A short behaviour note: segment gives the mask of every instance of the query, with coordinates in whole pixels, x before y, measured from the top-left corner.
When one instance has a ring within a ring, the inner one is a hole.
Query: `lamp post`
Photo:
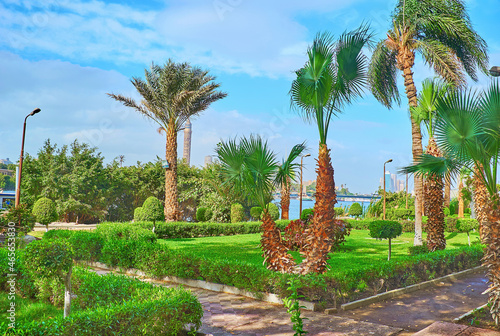
[[[299,219],[301,218],[302,210],[302,197],[303,179],[303,158],[305,157],[309,157],[310,155],[311,154],[306,154],[301,156],[300,173],[300,181],[299,200]]]
[[[36,108],[29,114],[25,117],[23,129],[21,151],[19,163],[19,171],[18,175],[16,193],[15,201],[15,205],[16,209],[19,205],[20,201],[20,192],[22,173],[22,167],[24,155],[24,146],[25,138],[26,122],[27,118],[36,114],[40,112],[41,110],[40,108]]]
[[[387,219],[386,218],[385,216],[386,210],[386,184],[385,171],[386,173],[385,165],[388,163],[392,162],[392,159],[388,159],[384,164],[383,169],[384,169],[383,174],[383,199],[383,220]]]
[[[491,76],[496,77],[500,76],[500,66],[493,66],[489,71]]]

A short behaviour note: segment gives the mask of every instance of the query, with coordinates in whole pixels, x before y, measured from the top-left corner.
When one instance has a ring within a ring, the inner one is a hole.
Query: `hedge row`
[[[460,218],[448,216],[449,217],[445,217],[445,232],[462,232],[460,229],[462,223],[469,224],[466,226],[478,227],[478,222],[476,219],[466,218]],[[378,219],[363,219],[359,220],[353,219],[345,219],[348,223],[353,229],[362,230],[369,230],[369,226],[373,221]],[[397,220],[403,227],[403,232],[414,232],[414,221],[410,220]],[[426,221],[424,221],[423,226],[424,232],[426,228]]]
[[[166,276],[174,276],[191,279],[196,279],[233,286],[255,292],[270,292],[283,296],[289,296],[287,281],[293,277],[304,286],[298,291],[309,300],[324,302],[330,305],[354,300],[384,291],[402,287],[480,265],[483,253],[480,245],[447,250],[406,257],[402,260],[390,261],[380,266],[376,265],[357,271],[347,270],[340,272],[304,276],[293,274],[283,274],[270,271],[260,266],[248,264],[242,261],[223,259],[214,259],[186,252],[169,250],[164,244],[144,241],[122,240],[113,239],[104,242],[99,260],[113,267],[136,268],[155,278],[162,278]],[[89,251],[84,253],[85,246],[82,242],[79,247],[81,255],[96,255],[95,244],[88,244]],[[96,233],[86,233],[91,235]]]
[[[75,267],[72,276],[72,290],[76,297],[72,302],[72,313],[66,320],[62,316],[46,321],[35,321],[25,324],[17,324],[15,329],[7,329],[7,323],[0,322],[0,334],[4,335],[62,335],[118,335],[122,334],[141,335],[176,335],[188,325],[196,328],[200,327],[203,314],[202,306],[192,293],[181,288],[166,288],[157,286],[124,276],[110,275],[100,276],[90,271]],[[62,286],[44,286],[35,290],[35,282],[23,269],[22,251],[18,252],[19,257],[16,264],[16,288],[19,295],[32,298],[36,296],[40,299],[50,300],[55,305],[62,305],[64,295]],[[5,249],[0,249],[0,275],[4,276],[7,269],[4,260]],[[5,277],[0,277],[0,286],[4,291],[6,286]],[[86,232],[86,234],[97,235]]]

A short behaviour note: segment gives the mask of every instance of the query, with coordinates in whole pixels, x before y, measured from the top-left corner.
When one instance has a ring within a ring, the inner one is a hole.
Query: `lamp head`
[[[32,116],[40,112],[42,110],[39,108],[37,108],[33,110],[30,114],[30,116]]]
[[[307,157],[311,156],[311,154],[307,154],[302,157]]]
[[[393,161],[394,160],[390,159],[388,160],[383,164],[389,163]]]
[[[500,76],[500,66],[493,66],[489,71],[490,75],[496,77]]]

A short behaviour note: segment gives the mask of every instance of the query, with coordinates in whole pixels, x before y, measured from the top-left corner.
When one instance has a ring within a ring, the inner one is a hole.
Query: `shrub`
[[[18,207],[9,209],[6,213],[0,214],[0,229],[8,230],[9,226],[7,225],[12,222],[15,223],[15,231],[16,235],[23,233],[25,234],[33,230],[35,223],[35,217],[25,204],[20,204]]]
[[[391,257],[391,239],[395,238],[402,234],[402,225],[398,222],[394,221],[380,220],[376,220],[371,223],[369,227],[370,232],[370,236],[377,239],[389,239],[389,246],[388,261]]]
[[[307,226],[302,220],[298,219],[299,220],[293,220],[286,226],[285,231],[283,238],[288,249],[293,250],[299,250],[303,247],[305,243],[305,239],[304,232]]]
[[[129,223],[119,223],[105,222],[98,225],[95,232],[101,235],[106,240],[116,239],[137,240],[147,241],[152,242],[156,241],[156,237],[155,233],[151,232],[151,223],[147,223],[144,226],[140,225],[132,225]]]
[[[104,244],[104,240],[102,236],[98,234],[93,232],[81,231],[76,231],[69,239],[69,241],[73,247],[74,257],[75,260],[89,261],[94,262],[99,260],[101,255],[101,251]]]
[[[233,223],[242,222],[244,218],[244,209],[242,205],[237,203],[231,205],[231,223]]]
[[[156,198],[150,195],[143,204],[143,216],[145,221],[153,221],[153,226],[152,231],[155,232],[155,227],[156,221],[164,221],[165,217],[164,216],[164,208],[161,202]]]
[[[273,203],[269,203],[268,206],[268,210],[271,217],[275,221],[279,219],[279,215],[280,215],[278,206],[277,205]]]
[[[421,245],[414,246],[410,246],[408,249],[408,253],[410,256],[422,254],[431,252],[429,250],[426,242],[422,242],[424,243]]]
[[[146,221],[143,209],[143,207],[137,207],[134,211],[134,221]]]
[[[43,239],[68,239],[73,236],[72,235],[76,233],[77,231],[62,229],[56,229],[48,231],[44,234]]]
[[[205,207],[198,207],[196,211],[196,220],[199,222],[204,222],[208,220],[206,220],[206,216],[207,208]]]
[[[263,210],[262,207],[258,206],[257,206],[250,208],[250,216],[251,216],[253,220],[258,220],[262,217],[261,216]]]
[[[38,199],[35,203],[32,212],[36,219],[39,223],[46,226],[46,230],[48,231],[48,225],[58,219],[58,215],[57,214],[55,205],[53,201],[45,197]]]
[[[450,214],[450,208],[448,207],[444,207],[443,210],[443,212],[445,216],[449,216]]]
[[[477,220],[476,219],[466,218],[459,218],[457,222],[457,228],[458,232],[467,233],[468,239],[468,245],[471,246],[470,236],[470,232],[479,228],[479,224]]]
[[[310,208],[306,209],[303,209],[301,214],[300,219],[306,223],[310,223],[309,222],[312,218],[314,214],[314,209]]]
[[[335,207],[334,210],[335,212],[335,216],[343,216],[345,212],[344,208],[340,207]]]
[[[453,217],[449,216],[447,217],[445,217],[445,231],[448,232],[458,232],[457,229],[458,218],[457,217]]]
[[[345,243],[346,237],[350,235],[351,227],[346,220],[336,219],[334,220],[333,239],[332,246],[332,250],[337,250],[344,241]]]
[[[395,218],[399,220],[402,219],[407,219],[411,217],[412,213],[412,209],[399,208],[395,208],[397,209],[394,209],[394,214]]]
[[[354,216],[357,218],[362,215],[363,211],[363,210],[360,204],[356,202],[352,204],[349,209],[349,214],[350,216]]]
[[[105,241],[102,250],[100,261],[110,266],[115,267],[125,268],[125,269],[134,267],[136,260],[136,251],[138,248],[138,246],[145,243],[144,241],[131,240],[117,239],[110,239]]]

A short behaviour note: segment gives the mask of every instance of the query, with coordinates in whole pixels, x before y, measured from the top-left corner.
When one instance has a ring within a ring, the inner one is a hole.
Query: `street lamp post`
[[[496,77],[500,76],[500,66],[493,66],[489,71],[491,76]]]
[[[384,164],[383,169],[384,169],[383,174],[383,220],[387,219],[386,218],[385,213],[386,215],[386,184],[385,171],[386,173],[385,165],[388,163],[392,162],[392,159],[388,159]]]
[[[299,200],[299,219],[301,218],[302,210],[302,197],[303,179],[303,158],[305,157],[309,157],[310,155],[311,154],[307,154],[302,156],[301,155],[300,173],[300,181]]]
[[[40,108],[36,108],[29,114],[25,117],[23,129],[21,151],[19,163],[19,171],[17,180],[17,184],[15,201],[15,205],[16,209],[19,205],[20,201],[20,192],[22,173],[22,167],[24,155],[24,146],[25,138],[26,122],[27,118],[36,114],[40,112],[41,110]]]

